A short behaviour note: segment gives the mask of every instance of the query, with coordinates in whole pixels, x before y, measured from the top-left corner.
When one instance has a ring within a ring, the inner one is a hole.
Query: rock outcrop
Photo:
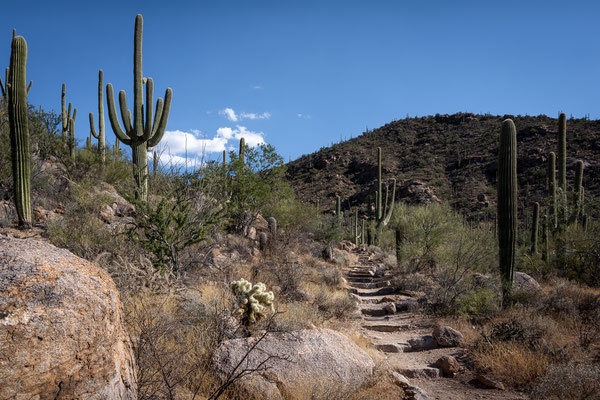
[[[368,354],[341,333],[327,329],[310,329],[286,333],[269,334],[252,350],[240,365],[236,373],[246,370],[258,369],[257,371],[242,377],[236,384],[236,389],[252,399],[276,400],[286,398],[293,398],[294,394],[307,394],[307,390],[334,387],[342,391],[352,391],[358,388],[372,375],[374,363]],[[256,343],[258,339],[253,337],[226,341],[218,348],[213,359],[213,363],[217,372],[224,376],[232,371]]]
[[[63,249],[59,249],[43,241],[0,236],[0,399],[104,399],[119,400],[136,398],[135,366],[128,336],[122,324],[122,307],[117,289],[109,275],[97,266]]]

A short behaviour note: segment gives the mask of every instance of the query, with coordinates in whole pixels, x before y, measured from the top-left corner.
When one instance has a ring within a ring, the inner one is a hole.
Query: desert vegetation
[[[400,294],[412,299],[407,307],[417,315],[455,328],[464,335],[463,375],[485,375],[534,399],[597,398],[600,394],[600,229],[597,219],[597,149],[580,133],[574,140],[577,151],[571,151],[565,113],[557,121],[539,116],[546,123],[557,123],[556,138],[549,139],[535,165],[520,166],[519,145],[537,135],[528,121],[526,136],[518,125],[523,119],[457,116],[472,129],[494,128],[491,186],[480,193],[479,208],[462,207],[467,197],[456,193],[460,188],[441,179],[442,171],[420,169],[418,180],[429,174],[428,184],[440,195],[414,198],[399,189],[400,183],[418,178],[385,165],[403,163],[404,156],[384,146],[387,141],[444,139],[447,154],[424,154],[422,158],[453,157],[454,171],[475,156],[458,149],[467,138],[452,144],[446,132],[419,131],[424,123],[442,116],[404,121],[420,133],[398,138],[385,127],[334,147],[361,146],[357,151],[367,157],[340,161],[365,171],[354,195],[342,189],[309,202],[303,192],[325,193],[327,187],[346,184],[332,181],[302,164],[324,158],[332,148],[287,165],[271,145],[247,146],[242,137],[238,151],[223,152],[222,160],[205,159],[196,167],[161,163],[155,149],[166,130],[173,91],[169,88],[154,106],[152,78],[143,76],[141,62],[142,16],[135,19],[134,50],[134,110],[128,110],[125,92],[119,94],[122,123],[118,121],[112,84],[106,86],[108,114],[116,146],[108,147],[104,123],[103,70],[99,70],[98,103],[98,129],[90,112],[90,136],[82,147],[75,141],[76,108],[66,102],[66,85],[61,86],[61,116],[27,103],[26,75],[27,43],[15,33],[0,111],[0,222],[4,234],[19,229],[41,237],[107,270],[119,289],[137,368],[138,399],[186,399],[247,398],[236,382],[267,369],[268,361],[286,359],[274,353],[258,366],[239,364],[226,375],[215,369],[215,353],[227,341],[251,338],[255,346],[273,335],[323,328],[339,331],[367,353],[375,365],[372,376],[358,388],[324,382],[306,382],[312,391],[285,393],[287,399],[349,399],[410,397],[410,387],[400,385],[391,377],[385,355],[367,340],[357,322],[361,317],[358,295],[350,292],[346,277],[359,275],[360,255],[376,265],[390,296]],[[578,128],[598,134],[596,121],[576,121]],[[522,190],[523,181],[536,182],[528,197]],[[130,155],[118,143],[131,147]],[[466,169],[462,179],[472,179]]]

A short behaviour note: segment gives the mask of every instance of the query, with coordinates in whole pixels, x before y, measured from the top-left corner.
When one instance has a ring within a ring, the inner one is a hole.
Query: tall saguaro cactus
[[[386,186],[386,191],[385,198],[383,198],[382,187],[383,187],[382,174],[382,152],[381,147],[377,147],[377,152],[378,164],[377,169],[378,173],[376,199],[375,209],[376,231],[376,242],[379,242],[381,231],[384,226],[387,226],[392,216],[395,200],[396,181],[394,178],[391,199],[388,206],[388,198],[389,188]]]
[[[583,176],[584,164],[582,160],[578,160],[576,164],[575,185],[575,205],[573,214],[577,222],[581,216],[583,212],[584,193],[583,188]]]
[[[29,228],[32,222],[30,184],[30,149],[28,123],[27,91],[26,82],[27,44],[23,37],[14,35],[11,45],[11,53],[9,74],[6,85],[10,131],[11,151],[14,195],[19,224],[22,228]]]
[[[239,148],[239,155],[238,155],[241,162],[243,165],[245,162],[245,138],[241,137],[240,139]]]
[[[93,113],[89,112],[90,131],[93,137],[98,140],[98,149],[100,153],[101,161],[103,166],[105,162],[105,124],[104,111],[103,88],[103,70],[101,69],[99,70],[98,93],[98,130],[96,133]]]
[[[554,152],[549,153],[547,174],[548,178],[548,187],[550,198],[550,213],[549,217],[551,222],[552,229],[556,229],[558,222],[558,212],[557,208],[558,206],[556,186],[556,156]]]
[[[560,202],[558,213],[559,224],[562,226],[566,223],[567,217],[567,194],[566,171],[566,117],[565,113],[560,113],[558,121],[558,175],[558,190],[560,194],[559,198]]]
[[[8,99],[7,87],[9,83],[10,68],[8,66],[5,70],[5,80],[4,85],[0,76],[0,91],[4,100],[7,101]],[[30,91],[33,84],[33,81],[31,80],[28,85],[26,90],[26,94],[28,95]],[[13,36],[12,34],[13,40],[16,36],[16,31],[17,30],[13,29]]]
[[[171,106],[172,88],[166,88],[164,103],[162,97],[157,100],[153,123],[152,121],[153,87],[153,78],[144,78],[142,72],[142,44],[143,22],[142,14],[138,14],[135,20],[134,43],[134,66],[133,70],[134,80],[134,93],[133,124],[131,117],[131,112],[127,107],[127,99],[125,91],[119,91],[119,101],[124,130],[121,127],[117,117],[112,84],[107,84],[106,89],[109,118],[113,131],[118,139],[125,144],[130,146],[132,150],[133,170],[136,187],[136,198],[147,202],[148,194],[148,167],[147,152],[159,143],[165,131]],[[145,98],[146,106],[144,110],[143,88],[144,82],[146,86]]]
[[[61,114],[62,130],[62,134],[63,140],[67,141],[71,139],[69,139],[70,120],[73,119],[75,122],[77,113],[77,108],[73,109],[73,115],[71,115],[72,108],[72,104],[73,103],[69,102],[67,110],[66,105],[66,85],[65,83],[62,84],[61,101]]]
[[[503,123],[501,129],[499,147],[497,192],[498,196],[497,204],[498,222],[499,258],[503,287],[503,292],[505,299],[511,290],[514,277],[514,272],[516,260],[517,225],[517,150],[516,129],[512,119],[506,119]]]
[[[537,254],[538,250],[538,245],[539,219],[539,202],[534,202],[533,214],[531,232],[531,254]]]

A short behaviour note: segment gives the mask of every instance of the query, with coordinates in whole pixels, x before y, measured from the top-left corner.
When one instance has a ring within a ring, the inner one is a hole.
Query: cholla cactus
[[[243,324],[247,326],[256,323],[266,317],[266,310],[269,309],[274,312],[273,300],[275,295],[271,291],[267,292],[265,284],[260,282],[254,285],[246,280],[241,278],[241,280],[232,282],[231,285],[232,290],[237,300],[235,315],[240,318]]]

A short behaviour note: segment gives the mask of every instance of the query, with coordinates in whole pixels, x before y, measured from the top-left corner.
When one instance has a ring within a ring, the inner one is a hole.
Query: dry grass
[[[541,354],[531,350],[521,344],[509,342],[496,342],[489,344],[481,344],[472,353],[474,363],[476,368],[484,372],[492,375],[505,383],[515,387],[530,387],[536,380],[545,375],[549,362],[548,358]]]

